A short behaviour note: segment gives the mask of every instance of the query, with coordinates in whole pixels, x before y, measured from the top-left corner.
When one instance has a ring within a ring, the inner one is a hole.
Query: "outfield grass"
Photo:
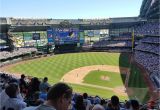
[[[102,86],[106,87],[110,87],[112,88],[120,86],[124,86],[123,82],[125,82],[122,80],[125,80],[125,76],[127,76],[125,74],[115,73],[116,72],[101,71],[95,70],[97,71],[92,71],[88,74],[86,75],[83,82],[85,83],[89,83],[90,84]],[[108,80],[102,80],[101,78],[102,76],[106,76],[110,79]]]
[[[128,63],[125,59],[121,65],[119,65],[119,58],[120,54],[116,53],[110,53],[102,52],[98,53],[94,52],[92,53],[78,53],[64,54],[56,55],[52,57],[47,57],[43,59],[39,59],[35,60],[27,61],[25,64],[17,65],[9,69],[8,71],[13,72],[24,73],[24,74],[38,77],[42,78],[45,76],[49,77],[49,79],[50,83],[54,83],[59,81],[64,74],[76,68],[93,65],[102,65],[100,64],[106,65],[113,65],[117,66],[128,67],[129,64]]]

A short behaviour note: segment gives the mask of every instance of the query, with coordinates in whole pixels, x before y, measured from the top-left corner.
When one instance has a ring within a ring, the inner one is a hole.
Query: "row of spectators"
[[[148,23],[141,24],[134,27],[135,29],[135,35],[159,35],[160,33],[159,34],[160,23],[158,22],[146,22]]]
[[[136,47],[135,49],[138,50],[149,52],[150,52],[160,55],[159,50],[160,52],[160,45],[158,44],[151,44],[145,43],[141,43],[137,46]]]
[[[111,40],[113,41],[109,40],[101,40],[103,41],[95,42],[93,45],[93,47],[132,47],[132,42],[130,41],[117,41]]]
[[[155,43],[156,44],[160,44],[160,37],[148,37],[146,38],[141,40],[141,42],[151,43],[154,44]]]
[[[120,35],[118,36],[114,36],[112,34],[109,40],[120,41],[132,41],[132,33],[130,32],[122,32],[118,34]]]
[[[155,82],[155,87],[158,88],[160,88],[160,79],[159,81],[160,77],[160,76],[157,76],[158,73],[159,75],[160,60],[159,61],[160,57],[159,55],[157,55],[145,52],[140,51],[136,51],[135,54],[135,60],[140,64],[144,66],[144,68],[146,68],[149,72],[149,76],[153,74],[156,75],[154,76],[158,78],[155,78],[159,80],[157,80],[158,84],[156,83]]]
[[[6,84],[13,81],[17,80],[17,78],[15,76],[11,75],[7,74],[9,73],[4,72],[0,72],[0,92],[1,92],[3,88],[4,90],[5,84]]]
[[[70,19],[66,20],[60,19],[17,19],[11,18],[11,20],[12,24],[21,25],[45,25],[50,24],[48,25],[53,24],[58,24],[64,21],[67,21],[73,24],[87,24],[85,23],[92,25],[105,25],[111,22],[109,19],[85,19],[87,20],[83,19],[85,20],[81,19],[76,19],[78,20],[74,19]]]
[[[160,69],[159,71],[160,63],[160,43],[159,43],[156,41],[160,39],[159,38],[158,36],[156,37],[147,37],[141,40],[138,46],[135,47],[135,60],[140,64],[146,69],[148,70],[150,78],[154,84],[156,88],[160,88],[160,75],[159,73]]]
[[[0,110],[7,110],[10,108],[14,108],[11,110],[21,110],[29,105],[36,106],[37,106],[42,103],[47,99],[47,93],[50,87],[52,87],[47,83],[48,79],[49,78],[45,77],[42,82],[36,77],[30,77],[26,78],[25,75],[21,75],[21,78],[19,79],[16,77],[10,76],[12,75],[5,74],[5,72],[1,72],[0,75],[1,86],[0,87],[1,88],[0,97],[1,102],[0,105]],[[6,90],[3,90],[4,89]]]
[[[132,44],[130,32],[126,32],[126,33],[123,34],[123,33],[120,34],[122,35],[118,37],[114,36],[109,37],[111,38],[101,39],[100,41],[96,42],[93,43],[92,48],[94,50],[104,51],[119,52],[131,52],[132,50],[131,51]]]
[[[2,110],[52,110],[141,110],[146,110],[143,108],[141,108],[141,106],[137,100],[131,100],[123,102],[120,102],[118,97],[114,95],[110,98],[112,99],[105,99],[101,98],[98,96],[92,97],[94,96],[88,96],[87,92],[82,94],[74,93],[73,94],[73,90],[71,87],[64,83],[59,83],[55,84],[52,86],[47,83],[48,79],[49,78],[45,77],[42,82],[37,78],[36,77],[29,79],[26,82],[26,78],[25,75],[21,75],[21,78],[19,79],[12,78],[11,76],[4,73],[0,73],[0,80],[5,86],[1,92],[0,93],[0,101],[1,99],[0,108]]]
[[[0,52],[0,61],[2,59],[6,59],[16,57],[22,55],[24,55],[30,53],[35,52],[38,50],[35,48],[19,48],[18,50],[14,50],[13,52],[4,51]]]
[[[127,37],[126,36],[122,37],[114,37],[111,39],[116,40],[121,41],[119,40],[125,41],[130,40],[131,42],[132,38],[131,37]]]
[[[109,48],[108,51],[111,52],[120,52],[118,53],[125,52],[132,52],[131,48],[127,48],[123,47],[125,48]]]
[[[51,24],[49,23],[53,20],[51,19],[18,19],[12,18],[10,19],[12,23],[12,24],[21,25],[44,25]]]
[[[120,36],[112,36],[108,38],[102,39],[100,41],[96,42],[94,42],[93,46],[92,44],[93,49],[100,50],[104,50],[102,49],[109,51],[125,52],[130,52],[131,50],[132,45],[132,41],[131,32],[124,32],[120,33]]]

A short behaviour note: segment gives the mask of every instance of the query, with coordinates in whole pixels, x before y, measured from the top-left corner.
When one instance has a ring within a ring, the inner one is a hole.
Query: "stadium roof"
[[[7,30],[14,32],[20,32],[37,31],[46,31],[48,27],[57,27],[65,25],[71,27],[77,27],[81,29],[81,30],[85,29],[83,30],[103,29],[114,28],[121,28],[130,27],[142,21],[146,21],[143,19],[141,19],[137,17],[119,17],[121,18],[117,18],[99,19],[64,19],[28,19],[4,18],[0,18],[1,22],[0,23],[1,29],[2,27],[1,32],[7,32]]]

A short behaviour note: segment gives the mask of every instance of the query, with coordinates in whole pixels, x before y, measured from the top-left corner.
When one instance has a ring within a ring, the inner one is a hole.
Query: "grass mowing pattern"
[[[94,52],[92,53],[76,53],[66,54],[62,54],[47,58],[43,59],[39,59],[32,61],[28,61],[24,64],[18,65],[9,69],[10,72],[16,72],[23,73],[27,75],[34,76],[41,78],[42,78],[45,76],[49,77],[49,79],[50,83],[54,83],[59,81],[64,74],[76,68],[93,65],[100,65],[104,64],[109,65],[122,66],[127,67],[128,65],[125,60],[124,63],[121,65],[119,65],[119,58],[120,54],[114,53],[98,52]]]
[[[105,71],[101,71],[95,70],[97,71],[92,71],[88,74],[86,75],[83,82],[85,83],[89,83],[90,84],[102,86],[106,87],[110,87],[113,88],[118,86],[122,86],[124,85],[122,80],[125,80],[125,75],[123,74],[112,72]],[[103,76],[105,76],[109,77],[109,80],[102,80],[101,77]]]

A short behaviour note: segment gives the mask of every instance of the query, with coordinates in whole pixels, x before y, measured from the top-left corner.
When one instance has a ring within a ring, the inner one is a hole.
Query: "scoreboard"
[[[51,42],[55,44],[56,45],[71,44],[77,44],[79,41],[79,29],[77,28],[51,28],[47,30],[48,42],[52,43]]]
[[[55,38],[55,44],[73,44],[78,42],[79,41],[79,37],[78,36],[79,30],[76,28],[57,28],[53,30]]]

